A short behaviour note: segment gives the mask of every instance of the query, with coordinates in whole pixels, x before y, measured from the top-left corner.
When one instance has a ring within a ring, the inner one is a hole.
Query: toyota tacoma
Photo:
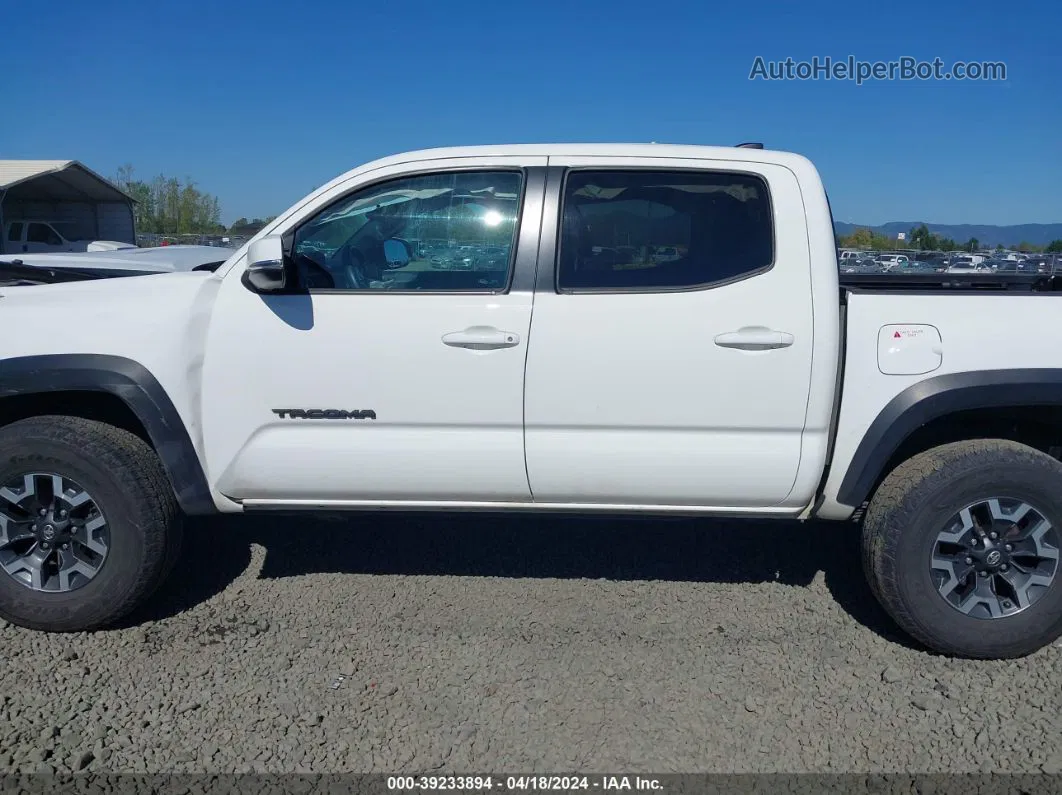
[[[111,278],[69,273],[52,284],[22,268],[0,295],[0,616],[16,625],[46,631],[85,631],[112,625],[152,595],[179,555],[182,517],[218,513],[395,509],[665,514],[847,521],[862,535],[863,565],[873,593],[900,627],[928,648],[957,657],[1000,658],[1026,655],[1062,636],[1062,577],[1058,571],[1062,510],[1062,378],[1055,278],[1032,274],[840,274],[829,200],[815,166],[802,156],[752,146],[582,145],[491,146],[429,150],[388,157],[351,170],[293,205],[215,269]],[[438,268],[434,261],[470,260],[479,266]]]

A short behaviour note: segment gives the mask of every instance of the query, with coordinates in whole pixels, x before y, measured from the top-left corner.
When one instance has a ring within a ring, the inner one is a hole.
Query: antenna
[[[737,145],[736,149],[737,148],[761,149],[765,148],[764,147],[763,143],[757,142],[745,142]]]

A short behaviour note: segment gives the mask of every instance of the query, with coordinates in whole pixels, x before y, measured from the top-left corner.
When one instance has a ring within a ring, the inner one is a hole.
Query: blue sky
[[[1062,6],[1040,0],[858,3],[575,0],[530,3],[510,0],[256,2],[53,0],[5,15],[4,58],[11,79],[0,117],[0,158],[74,158],[109,176],[127,162],[142,176],[188,176],[221,199],[225,220],[277,213],[323,182],[368,159],[408,149],[479,143],[638,141],[731,144],[750,139],[810,156],[824,176],[837,220],[876,224],[892,220],[1000,224],[1062,222]],[[817,55],[873,61],[901,58],[1005,61],[1009,73],[1006,82],[749,82],[753,59],[809,59]]]

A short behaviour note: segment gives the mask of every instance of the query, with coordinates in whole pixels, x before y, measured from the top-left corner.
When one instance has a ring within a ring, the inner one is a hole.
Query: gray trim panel
[[[534,291],[536,270],[539,252],[540,233],[543,221],[543,204],[547,170],[546,166],[525,166],[524,192],[515,241],[515,252],[508,293],[530,293]]]
[[[560,166],[550,166],[547,171],[547,176],[544,191],[541,232],[539,240],[539,253],[535,284],[535,291],[543,293],[555,293],[555,276],[557,264],[560,223],[560,211],[562,190],[566,169]]]

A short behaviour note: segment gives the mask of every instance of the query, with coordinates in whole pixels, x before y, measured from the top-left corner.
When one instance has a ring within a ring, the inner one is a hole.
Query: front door
[[[541,215],[526,209],[541,200],[544,158],[495,157],[430,162],[430,170],[393,167],[356,179],[360,186],[338,191],[334,201],[279,230],[287,235],[305,293],[267,297],[250,292],[239,280],[246,263],[237,263],[224,278],[213,314],[204,364],[204,427],[209,471],[224,495],[251,503],[319,504],[363,502],[529,501],[523,447],[523,375],[532,306],[531,288],[512,282],[518,258],[535,257]]]
[[[26,225],[26,242],[23,248],[27,253],[43,253],[59,251],[63,249],[63,241],[50,225],[42,223],[31,222]]]
[[[795,175],[781,166],[657,158],[650,169],[641,162],[606,157],[550,158],[550,164],[566,167],[547,193],[547,207],[559,193],[559,218],[545,218],[545,224],[559,224],[559,248],[552,239],[544,241],[526,374],[526,454],[534,502],[569,502],[749,509],[776,506],[792,491],[799,467],[812,368],[813,322],[809,251],[802,199]],[[555,271],[543,259],[557,250]]]

